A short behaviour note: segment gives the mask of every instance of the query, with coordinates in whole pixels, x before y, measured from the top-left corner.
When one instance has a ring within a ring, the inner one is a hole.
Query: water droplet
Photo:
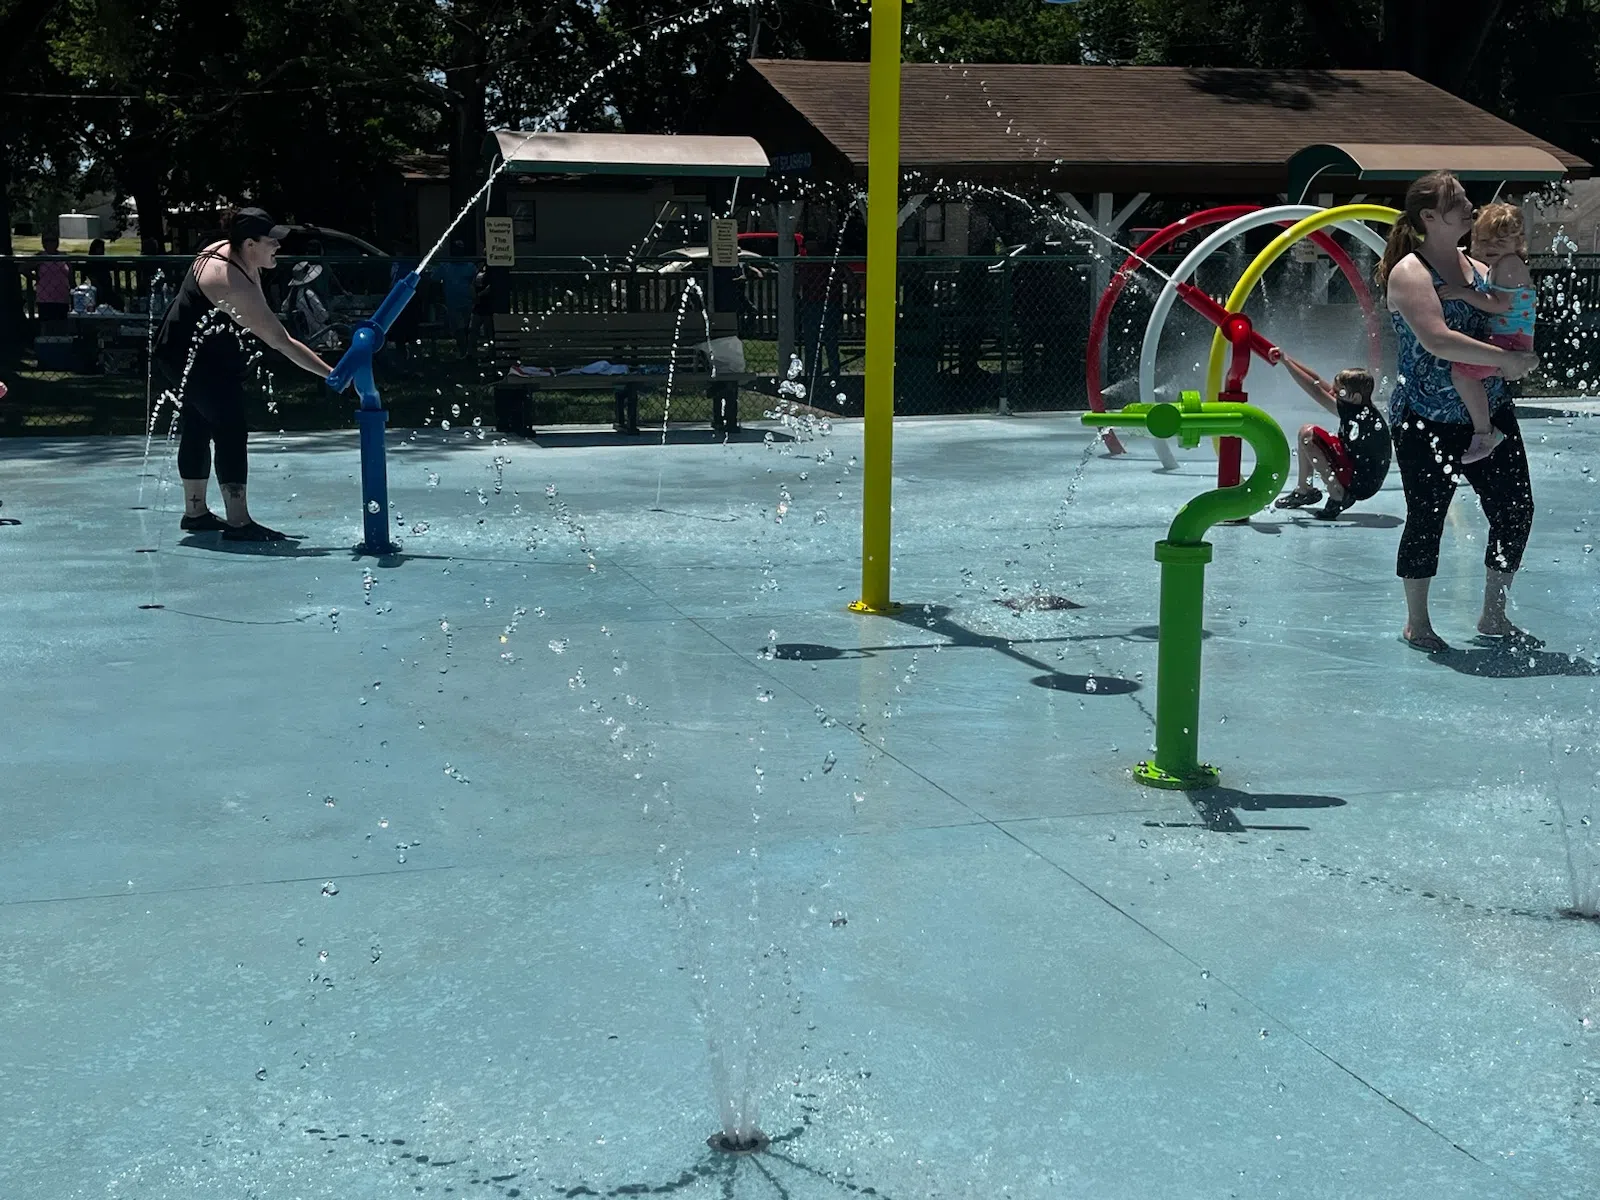
[[[373,500],[368,502],[366,509],[369,514],[376,514],[381,511],[380,504],[375,500]]]
[[[451,427],[450,420],[441,420],[440,424],[442,430],[448,431]]]
[[[548,648],[554,653],[560,654],[565,652],[569,643],[567,639],[551,639],[548,643]]]
[[[321,890],[321,895],[329,897],[338,895],[340,890],[334,882],[328,881],[323,884]]]
[[[461,409],[459,404],[452,404],[451,409],[451,415],[458,418],[461,414]]]

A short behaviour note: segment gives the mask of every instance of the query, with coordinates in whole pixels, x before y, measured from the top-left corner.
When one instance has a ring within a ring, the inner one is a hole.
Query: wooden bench
[[[705,389],[712,398],[712,428],[729,431],[738,429],[738,392],[740,385],[760,377],[752,373],[712,372],[699,346],[707,340],[705,316],[691,307],[679,325],[677,312],[607,313],[495,314],[494,319],[496,358],[509,366],[506,374],[494,387],[497,429],[532,436],[535,423],[534,402],[540,392],[612,391],[617,433],[638,435],[638,398],[643,393],[664,390],[670,377],[675,392]],[[569,374],[563,372],[603,360],[630,368],[626,374]],[[736,314],[719,313],[712,316],[711,338],[736,336]],[[509,367],[551,369],[552,375],[525,375]]]

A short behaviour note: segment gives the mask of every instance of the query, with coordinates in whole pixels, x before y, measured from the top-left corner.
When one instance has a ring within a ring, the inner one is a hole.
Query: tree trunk
[[[449,120],[449,156],[452,217],[461,212],[481,183],[482,150],[487,134],[486,114],[487,82],[485,60],[487,50],[480,33],[458,28],[452,41],[449,66],[445,70],[445,85],[452,98]],[[468,229],[466,221],[454,236],[462,237],[468,253],[476,253],[479,223],[474,221]]]
[[[166,213],[162,188],[153,176],[141,173],[141,177],[128,182],[127,186],[133,197],[139,226],[142,250],[145,243],[152,239],[164,246]]]

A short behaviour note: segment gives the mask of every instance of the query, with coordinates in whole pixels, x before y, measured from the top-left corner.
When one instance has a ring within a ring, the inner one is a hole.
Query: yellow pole
[[[850,606],[854,612],[887,614],[898,610],[890,598],[892,451],[897,301],[897,268],[900,161],[901,44],[902,0],[872,0],[869,131],[866,312],[866,369],[864,409],[863,550],[861,598]]]

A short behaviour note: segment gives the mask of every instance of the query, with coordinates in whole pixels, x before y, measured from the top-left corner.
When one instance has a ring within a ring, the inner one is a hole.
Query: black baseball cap
[[[230,240],[237,242],[251,239],[268,238],[281,241],[291,231],[289,226],[275,223],[272,217],[262,209],[254,207],[241,208],[234,214],[230,223],[229,234]]]

